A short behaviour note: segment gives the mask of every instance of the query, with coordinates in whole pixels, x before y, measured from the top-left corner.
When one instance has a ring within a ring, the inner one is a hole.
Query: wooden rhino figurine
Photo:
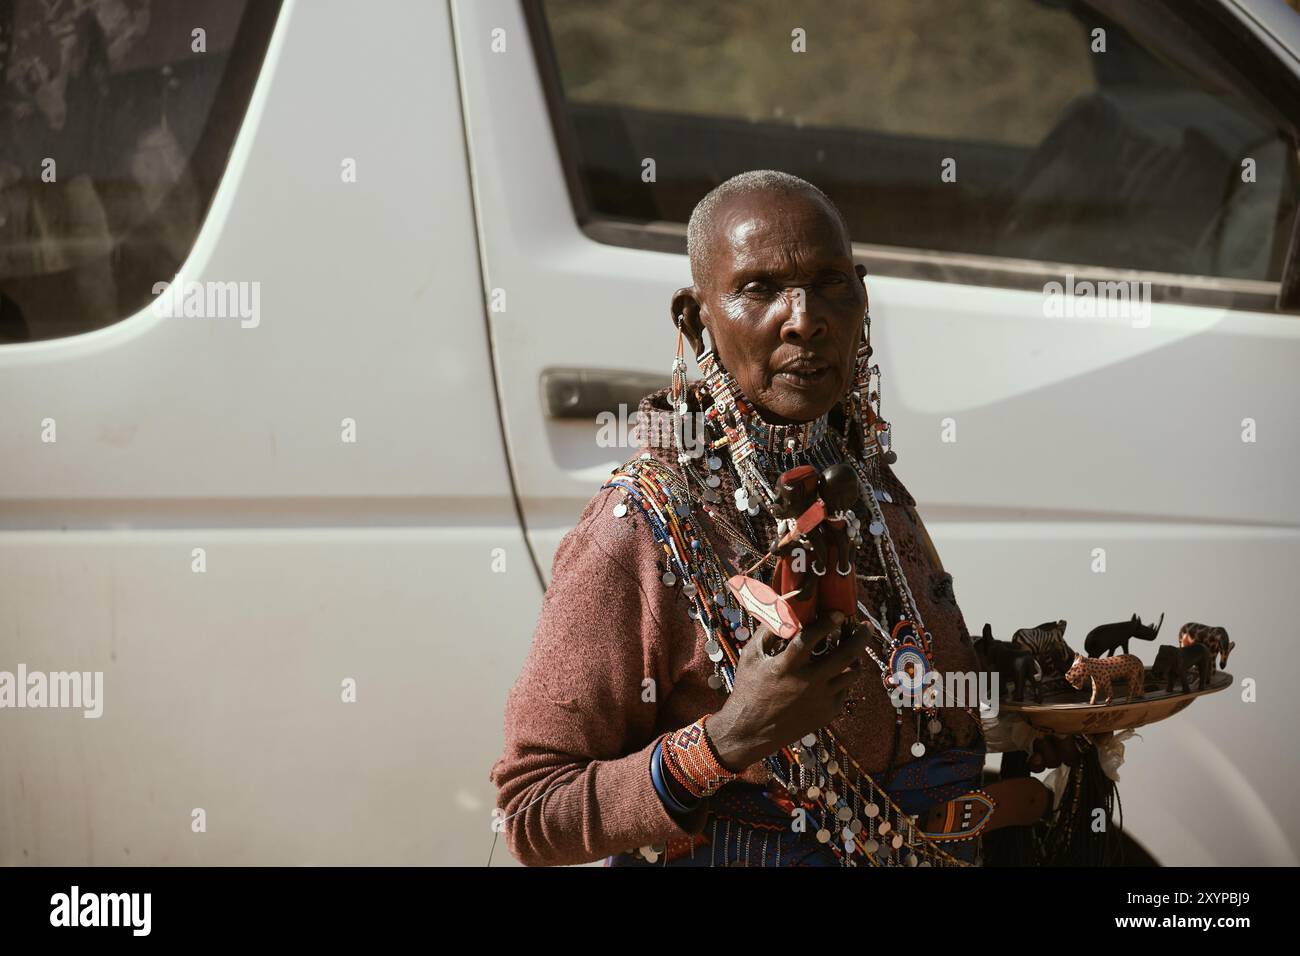
[[[1150,641],[1155,639],[1163,622],[1163,612],[1158,623],[1154,627],[1144,624],[1135,612],[1129,620],[1099,626],[1091,630],[1085,638],[1084,647],[1089,657],[1099,658],[1105,655],[1113,656],[1116,649],[1122,646],[1125,655],[1129,655],[1129,643],[1134,638]]]

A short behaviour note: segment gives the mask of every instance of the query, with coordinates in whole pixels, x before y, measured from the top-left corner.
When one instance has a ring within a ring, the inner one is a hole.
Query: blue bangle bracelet
[[[682,814],[689,814],[693,808],[684,805],[671,794],[663,778],[662,757],[662,738],[657,744],[651,759],[651,772],[652,782],[660,798],[668,808]]]

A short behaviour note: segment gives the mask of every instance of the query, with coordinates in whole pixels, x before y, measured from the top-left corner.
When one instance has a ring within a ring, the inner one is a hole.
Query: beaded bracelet
[[[663,754],[669,771],[688,793],[697,798],[709,797],[728,782],[737,778],[739,774],[731,772],[723,766],[707,733],[704,722],[712,714],[706,714],[691,724],[666,735],[663,742]]]
[[[657,743],[651,758],[651,775],[652,783],[658,795],[670,813],[674,812],[682,816],[689,815],[699,804],[697,800],[688,805],[684,804],[676,798],[664,778],[663,736]]]

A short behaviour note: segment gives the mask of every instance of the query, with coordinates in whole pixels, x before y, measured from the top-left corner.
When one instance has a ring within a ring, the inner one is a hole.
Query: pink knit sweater
[[[508,697],[505,712],[505,751],[490,771],[506,821],[503,834],[509,850],[526,866],[586,863],[633,848],[702,832],[708,809],[707,800],[681,826],[666,811],[650,779],[650,759],[658,734],[687,725],[724,705],[725,692],[707,686],[713,669],[681,588],[662,584],[662,550],[636,512],[618,519],[611,514],[624,492],[612,487],[597,492],[559,546],[530,652]],[[881,485],[894,499],[881,505],[920,611],[933,639],[938,669],[974,670],[977,665],[969,634],[946,576],[912,508],[915,502],[886,466]],[[886,769],[894,748],[894,711],[873,665],[869,662],[851,695],[860,702],[831,725],[840,740],[868,773]],[[964,714],[944,713],[945,745],[966,746],[978,739],[978,725]],[[916,729],[904,720],[897,764],[909,761]],[[720,533],[705,531],[719,552],[733,558],[736,550]],[[768,773],[760,761],[745,771],[744,779],[764,784]],[[644,401],[665,407],[661,393]],[[863,603],[878,602],[863,585]],[[642,447],[666,461],[668,452]],[[723,487],[723,501],[730,501],[730,487]]]

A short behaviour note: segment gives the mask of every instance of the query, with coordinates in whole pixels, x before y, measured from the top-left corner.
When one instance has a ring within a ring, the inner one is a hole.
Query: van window
[[[1242,92],[1241,70],[1170,12],[1186,7],[1093,0],[908,0],[751,0],[742,4],[684,4],[662,0],[615,0],[597,6],[578,0],[544,0],[543,72],[553,74],[553,98],[581,214],[590,219],[682,223],[706,190],[743,169],[770,167],[800,175],[824,189],[845,213],[856,242],[912,249],[1239,279],[1279,280],[1295,208],[1297,170],[1288,120]],[[654,160],[654,182],[642,181],[647,159]]]
[[[267,46],[280,3],[239,0],[0,0],[0,343],[56,338],[103,327],[139,310],[152,300],[154,284],[172,280],[190,251],[225,165]]]

